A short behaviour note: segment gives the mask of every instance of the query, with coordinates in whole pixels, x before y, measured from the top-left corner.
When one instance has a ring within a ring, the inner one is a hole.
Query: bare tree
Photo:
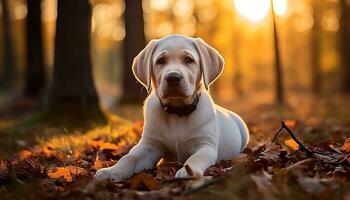
[[[280,57],[279,40],[277,31],[277,27],[276,22],[274,10],[273,0],[271,0],[271,9],[273,25],[273,33],[274,39],[273,37],[274,45],[274,49],[275,61],[274,65],[275,69],[275,74],[276,80],[275,84],[276,98],[276,102],[279,103],[283,103],[284,101],[284,94],[283,79],[283,75]]]
[[[139,83],[138,83],[133,75],[131,68],[134,57],[144,48],[145,44],[144,24],[142,4],[142,0],[125,0],[125,12],[124,16],[126,36],[124,40],[124,60],[123,93],[121,103],[141,103],[146,96],[146,92]]]
[[[95,87],[92,74],[92,65],[90,51],[91,19],[91,6],[89,0],[58,0],[58,15],[56,28],[55,51],[55,58],[52,84],[49,93],[49,104],[50,108],[68,115],[73,113],[85,117],[91,116],[96,117],[104,117],[99,106],[99,101]]]
[[[13,45],[13,38],[11,29],[11,25],[9,9],[8,0],[1,0],[1,4],[3,13],[3,18],[2,16],[3,22],[2,21],[3,27],[3,33],[4,37],[3,39],[4,57],[3,55],[4,60],[2,68],[0,72],[0,87],[3,89],[8,89],[12,87],[14,82],[15,76],[14,52]]]
[[[321,34],[320,19],[320,12],[319,3],[322,3],[321,2],[314,0],[313,1],[313,12],[314,24],[311,31],[311,69],[312,75],[311,73],[312,79],[312,89],[313,93],[317,95],[321,93],[321,88],[322,82],[321,84],[322,79],[320,61],[320,43],[321,39],[320,38]]]
[[[344,0],[340,0],[341,14],[340,20],[339,35],[340,51],[341,59],[342,85],[342,89],[343,93],[349,94],[350,92],[350,8],[348,1]]]
[[[45,84],[45,70],[43,62],[43,46],[42,42],[41,19],[41,0],[28,0],[27,5],[28,11],[26,25],[27,30],[26,31],[27,56],[26,58],[27,60],[26,77],[24,93],[25,96],[37,98],[40,95]]]

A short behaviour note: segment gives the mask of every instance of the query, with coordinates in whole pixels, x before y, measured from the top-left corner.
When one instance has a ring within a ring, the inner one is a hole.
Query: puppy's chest
[[[175,119],[169,119],[162,123],[161,133],[161,139],[164,145],[167,149],[171,153],[176,156],[178,161],[184,161],[192,154],[196,147],[193,145],[193,141],[196,136],[196,128],[192,122],[186,118],[181,119],[177,118]]]

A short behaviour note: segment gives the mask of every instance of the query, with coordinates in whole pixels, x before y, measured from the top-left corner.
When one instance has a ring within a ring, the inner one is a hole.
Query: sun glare
[[[271,4],[270,0],[234,0],[236,10],[237,10],[239,14],[246,18],[250,21],[254,22],[258,22],[262,20],[268,15],[271,5]],[[274,11],[276,15],[280,15],[280,16],[285,14],[287,9],[287,4],[288,4],[287,0],[273,0],[274,6]]]

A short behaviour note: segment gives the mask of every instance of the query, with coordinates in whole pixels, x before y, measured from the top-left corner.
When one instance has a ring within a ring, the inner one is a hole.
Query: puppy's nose
[[[176,84],[176,83],[180,82],[181,78],[182,80],[182,75],[180,73],[176,72],[172,72],[168,74],[167,74],[165,78],[166,79],[168,83],[172,84]]]

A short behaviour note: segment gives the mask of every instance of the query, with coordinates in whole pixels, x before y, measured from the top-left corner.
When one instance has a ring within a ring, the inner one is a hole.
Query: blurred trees
[[[27,13],[26,30],[27,58],[26,56],[27,64],[26,69],[24,95],[30,97],[38,97],[41,93],[45,85],[45,70],[43,62],[43,45],[42,41],[41,18],[41,0],[27,0]]]
[[[141,103],[146,95],[146,91],[136,80],[132,72],[131,68],[134,57],[144,48],[145,44],[144,24],[142,4],[142,0],[125,0],[125,11],[124,15],[125,25],[125,31],[126,33],[123,46],[124,53],[123,82],[123,93],[121,103]]]
[[[322,30],[321,23],[322,17],[320,7],[320,2],[316,0],[312,0],[313,12],[313,16],[314,22],[313,26],[311,30],[311,75],[312,81],[311,79],[312,89],[313,93],[317,95],[321,93],[322,78],[321,67],[321,60],[320,56],[321,52],[321,44],[320,46]]]
[[[340,5],[341,9],[339,33],[340,51],[340,55],[342,79],[342,91],[345,93],[349,94],[350,92],[350,10],[350,6],[347,0],[340,0]]]
[[[284,94],[283,79],[283,75],[281,61],[279,45],[279,40],[277,30],[276,20],[275,18],[274,5],[273,0],[271,0],[271,8],[273,27],[273,35],[274,49],[274,53],[275,59],[274,57],[275,76],[276,80],[275,84],[276,96],[276,102],[279,103],[283,103],[284,101]]]
[[[92,74],[92,67],[90,51],[91,19],[91,6],[89,0],[58,0],[58,15],[56,28],[55,49],[55,58],[52,84],[49,93],[49,104],[50,108],[57,112],[62,112],[67,115],[71,114],[75,114],[85,118],[88,117],[103,117],[102,111],[100,110],[99,101],[95,87]]]
[[[0,69],[0,87],[3,89],[8,89],[12,87],[14,82],[15,76],[14,52],[13,45],[13,36],[12,32],[11,23],[8,0],[1,0],[1,2],[3,17],[2,15],[3,23],[2,21],[3,27],[2,26],[4,38],[3,36],[3,41],[4,57],[3,55],[4,60],[2,69]]]

